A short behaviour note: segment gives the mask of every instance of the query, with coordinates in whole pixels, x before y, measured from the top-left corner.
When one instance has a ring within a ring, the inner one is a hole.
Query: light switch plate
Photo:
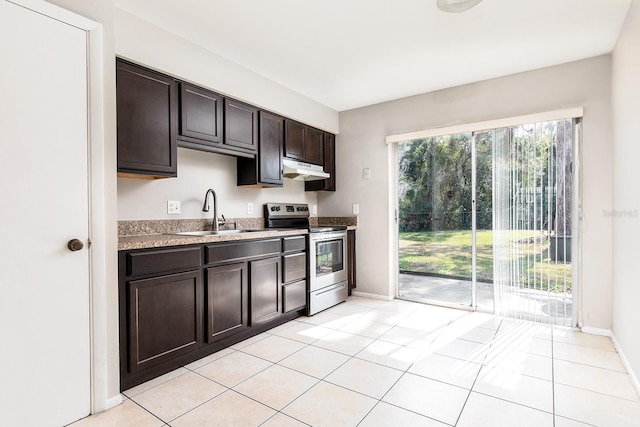
[[[313,204],[315,205],[312,205],[312,213],[313,215],[317,215],[317,205]]]
[[[364,168],[363,171],[363,179],[365,180],[369,180],[371,176],[371,172],[370,168]]]
[[[180,201],[167,201],[167,214],[174,215],[180,214],[181,212]]]
[[[359,204],[355,203],[352,206],[352,212],[354,215],[358,215],[359,213]]]

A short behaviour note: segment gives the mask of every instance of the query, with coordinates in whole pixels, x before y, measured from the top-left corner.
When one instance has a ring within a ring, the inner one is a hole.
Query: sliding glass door
[[[572,317],[572,248],[575,244],[572,238],[575,177],[574,172],[575,120],[562,120],[412,140],[397,144],[398,172],[398,297],[412,300],[481,310],[511,317],[561,324],[570,324]]]
[[[490,280],[492,274],[491,207],[491,140],[478,140],[473,134],[466,133],[409,141],[398,144],[399,174],[398,186],[399,202],[399,277],[398,297],[446,305],[475,308],[477,304],[486,311],[493,311],[493,297],[491,283],[478,287],[474,284],[479,280]]]
[[[574,122],[570,120],[560,120],[494,130],[494,225],[493,242],[495,254],[495,287],[496,313],[504,316],[570,326],[573,322],[573,262],[572,251],[574,168]]]

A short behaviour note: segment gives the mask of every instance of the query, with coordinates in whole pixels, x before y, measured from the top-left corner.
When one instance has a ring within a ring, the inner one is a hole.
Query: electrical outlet
[[[180,214],[181,212],[180,201],[167,201],[167,214],[173,215]]]
[[[354,215],[358,215],[359,213],[359,204],[355,203],[352,206],[352,212]]]
[[[247,204],[247,213],[248,215],[252,215],[253,213],[253,203],[249,202]]]
[[[371,173],[370,168],[364,168],[363,171],[363,179],[365,180],[369,180],[371,176]]]
[[[317,205],[313,204],[315,205],[312,205],[312,213],[313,215],[317,215]]]

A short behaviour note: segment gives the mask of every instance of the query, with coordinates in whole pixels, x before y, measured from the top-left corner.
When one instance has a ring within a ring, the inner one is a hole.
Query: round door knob
[[[71,239],[67,244],[68,249],[71,251],[78,251],[83,249],[84,245],[82,241],[78,239]]]

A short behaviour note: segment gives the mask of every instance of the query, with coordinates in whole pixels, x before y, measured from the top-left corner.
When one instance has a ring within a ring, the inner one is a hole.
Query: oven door
[[[340,231],[336,232],[314,233],[309,235],[310,239],[310,291],[315,291],[328,286],[347,280],[346,236],[346,231]]]

